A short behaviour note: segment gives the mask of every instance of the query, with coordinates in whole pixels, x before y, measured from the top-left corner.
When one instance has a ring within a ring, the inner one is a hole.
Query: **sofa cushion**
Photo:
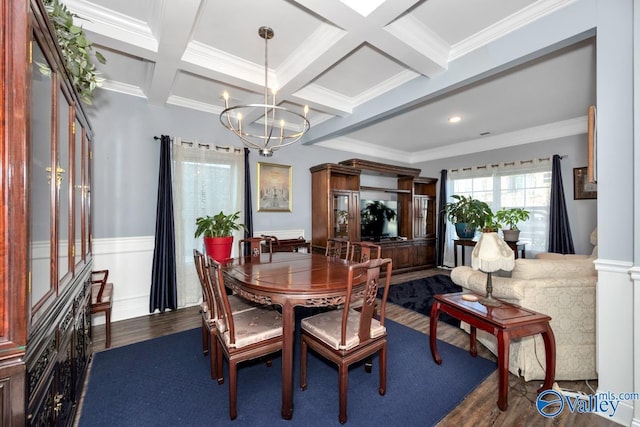
[[[516,259],[515,266],[511,277],[514,279],[526,279],[557,278],[569,278],[595,276],[597,274],[595,268],[592,257],[582,259]]]

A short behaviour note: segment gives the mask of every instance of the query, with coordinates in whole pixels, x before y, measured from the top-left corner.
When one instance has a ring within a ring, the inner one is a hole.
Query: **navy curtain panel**
[[[447,199],[446,185],[447,177],[447,170],[443,169],[440,174],[440,190],[439,194],[440,196],[438,204],[437,217],[437,229],[436,252],[436,266],[444,266],[444,253],[446,233],[446,218],[444,213],[444,209]]]
[[[562,179],[560,160],[560,155],[554,155],[552,162],[552,178],[551,191],[549,232],[548,241],[548,251],[563,254],[573,254],[575,253],[569,221],[567,212]]]
[[[244,189],[244,223],[247,228],[244,233],[244,237],[248,238],[253,236],[252,204],[252,200],[250,170],[249,158],[250,156],[250,150],[245,147],[244,150],[244,178],[245,182]],[[249,245],[245,245],[245,254],[238,254],[241,255],[250,255],[250,249]]]
[[[173,207],[171,166],[171,138],[166,135],[161,135],[161,142],[158,189],[154,252],[153,256],[152,275],[149,310],[151,314],[156,310],[163,312],[168,309],[173,310],[177,309],[176,263],[175,254],[175,237]]]

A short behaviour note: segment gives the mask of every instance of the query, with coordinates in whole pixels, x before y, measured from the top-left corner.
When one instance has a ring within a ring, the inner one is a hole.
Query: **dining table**
[[[282,403],[281,414],[283,419],[290,420],[293,415],[293,392],[295,328],[295,306],[314,307],[326,307],[337,306],[344,303],[346,298],[347,282],[350,262],[344,259],[328,257],[323,254],[294,252],[276,252],[235,258],[229,260],[223,264],[223,273],[226,286],[232,289],[234,293],[248,300],[267,305],[277,305],[281,307],[282,313],[283,342],[282,355]],[[366,275],[360,272],[353,282],[359,284],[353,290],[362,292]]]

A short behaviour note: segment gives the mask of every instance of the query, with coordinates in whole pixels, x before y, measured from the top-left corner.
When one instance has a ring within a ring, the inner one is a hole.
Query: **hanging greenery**
[[[91,61],[92,57],[103,64],[107,63],[105,57],[99,52],[93,50],[92,42],[87,38],[82,27],[74,24],[74,18],[81,19],[78,15],[70,12],[65,5],[56,0],[43,0],[45,8],[52,23],[64,58],[66,67],[72,79],[72,83],[83,102],[90,105],[92,102],[94,89],[101,86],[104,79],[100,77],[95,65]],[[38,63],[41,73],[49,75],[51,71],[47,64]]]

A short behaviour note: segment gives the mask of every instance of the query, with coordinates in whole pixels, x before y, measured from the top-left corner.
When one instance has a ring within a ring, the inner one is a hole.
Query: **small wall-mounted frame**
[[[292,212],[292,166],[260,162],[257,162],[258,212]]]
[[[590,183],[588,180],[588,176],[587,167],[573,168],[574,188],[574,200],[589,199],[597,199],[597,183]]]

